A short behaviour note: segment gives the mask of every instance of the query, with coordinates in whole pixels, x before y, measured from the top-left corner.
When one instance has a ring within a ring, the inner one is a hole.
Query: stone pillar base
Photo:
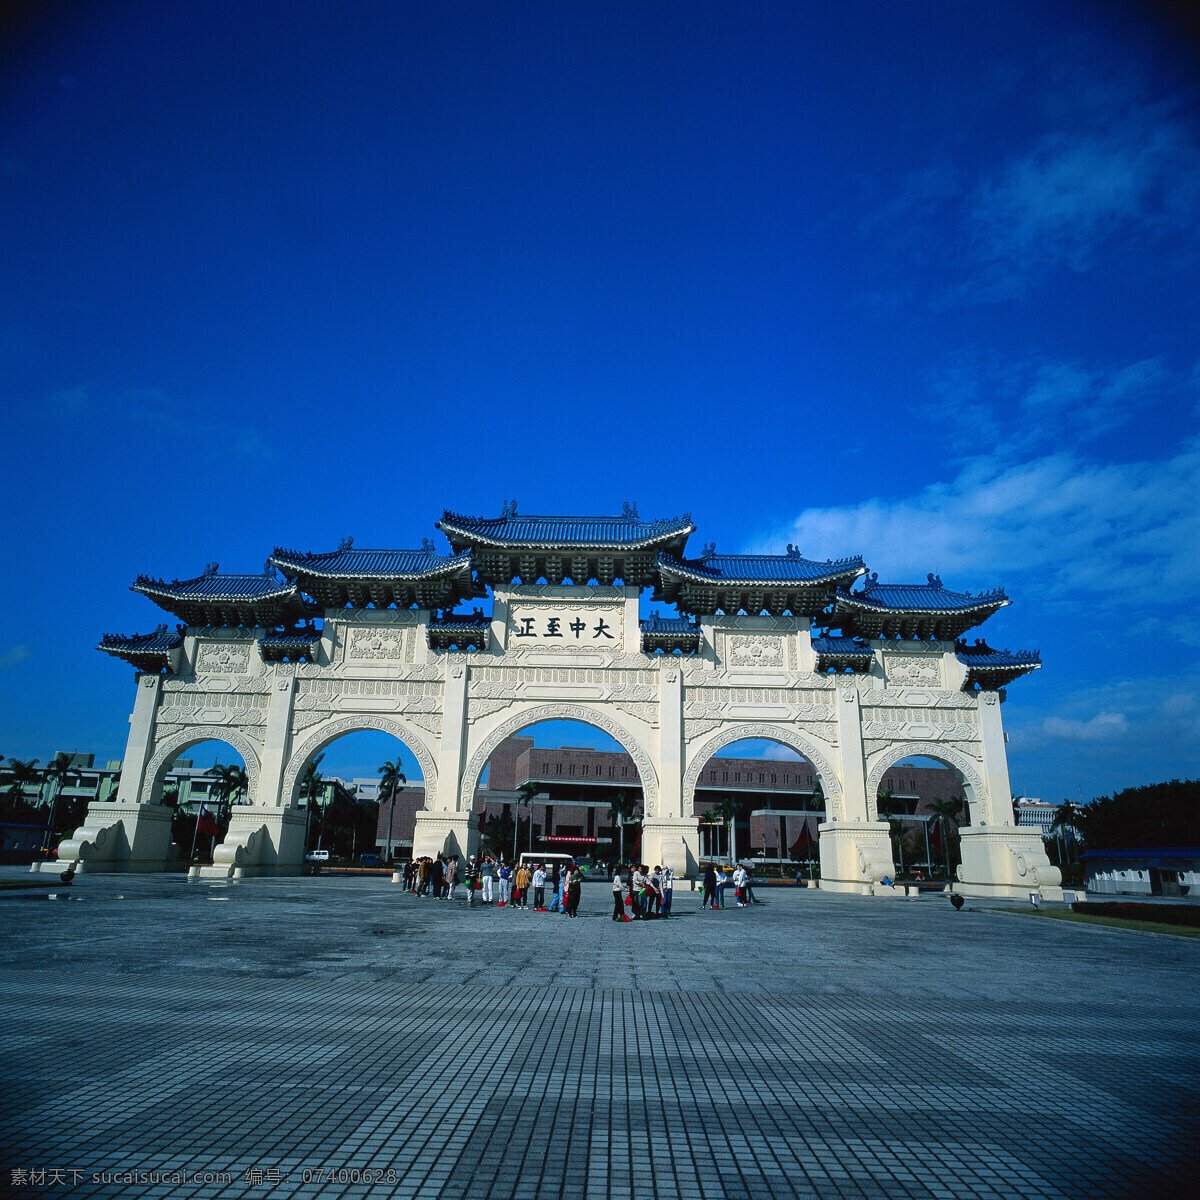
[[[678,879],[696,876],[698,871],[699,849],[699,820],[694,818],[648,818],[643,822],[640,858],[649,866],[658,865],[670,867]]]
[[[32,871],[59,873],[72,863],[78,873],[155,873],[173,869],[176,865],[171,854],[171,822],[176,810],[162,805],[105,801],[90,803],[83,824],[59,843],[57,859],[33,863]]]
[[[461,860],[479,851],[478,814],[453,811],[418,811],[415,815],[415,825],[413,839],[413,858],[458,854]]]
[[[830,891],[869,896],[877,893],[875,887],[882,879],[895,877],[888,825],[877,822],[830,822],[818,826],[821,870],[820,889]]]
[[[236,806],[232,809],[229,827],[223,842],[214,848],[214,864],[200,867],[199,877],[203,879],[241,877],[299,875],[303,868],[305,816],[300,810],[280,807]]]
[[[1017,898],[1022,900],[1036,891],[1043,900],[1062,901],[1061,871],[1049,861],[1039,832],[1007,826],[973,826],[960,829],[962,861],[957,871],[959,881],[953,889],[964,896]]]

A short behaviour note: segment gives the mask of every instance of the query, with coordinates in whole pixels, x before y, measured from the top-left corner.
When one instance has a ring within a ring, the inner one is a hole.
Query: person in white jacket
[[[746,874],[743,867],[739,864],[734,871],[732,879],[735,889],[735,894],[737,898],[737,907],[746,907],[745,894],[745,890]]]
[[[545,894],[546,874],[540,863],[534,870],[532,882],[534,893],[534,911],[545,911]]]

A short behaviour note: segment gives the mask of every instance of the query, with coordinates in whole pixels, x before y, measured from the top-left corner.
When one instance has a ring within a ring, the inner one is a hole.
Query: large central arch
[[[623,747],[633,760],[640,777],[645,815],[656,816],[658,805],[658,781],[651,757],[632,732],[603,712],[576,704],[547,703],[531,705],[508,719],[486,736],[472,756],[464,773],[460,790],[459,810],[469,812],[484,768],[491,755],[503,741],[528,726],[550,720],[573,720],[593,725],[607,733]]]
[[[767,739],[786,745],[811,762],[821,782],[829,807],[830,815],[836,819],[843,818],[842,790],[839,778],[820,749],[805,736],[789,728],[768,724],[744,724],[731,726],[717,733],[698,746],[685,771],[682,792],[685,804],[694,804],[696,786],[704,766],[717,751],[736,742],[749,739]]]
[[[955,769],[962,776],[972,824],[992,823],[990,796],[979,773],[978,765],[959,751],[934,743],[910,742],[890,747],[871,766],[867,780],[867,802],[869,820],[878,820],[877,802],[878,792],[884,773],[902,759],[910,757],[923,757],[938,760]]]
[[[407,726],[392,718],[378,715],[345,716],[328,723],[315,730],[291,756],[284,774],[281,795],[284,806],[294,807],[297,802],[302,773],[307,762],[325,746],[346,734],[372,730],[389,733],[411,750],[419,763],[424,777],[425,805],[427,810],[432,809],[437,795],[437,774],[433,756],[422,740]]]

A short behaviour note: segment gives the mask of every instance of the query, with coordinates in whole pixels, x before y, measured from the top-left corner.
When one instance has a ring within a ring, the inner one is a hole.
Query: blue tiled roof
[[[790,546],[786,555],[724,555],[711,552],[698,559],[678,559],[668,554],[661,554],[659,560],[660,568],[690,577],[700,582],[727,583],[733,582],[778,584],[819,582],[853,573],[860,574],[865,570],[863,560],[857,556],[845,559],[820,562],[804,558]]]
[[[271,557],[271,562],[288,576],[302,573],[317,576],[337,576],[351,578],[418,578],[470,566],[470,553],[452,556],[440,555],[429,545],[419,549],[373,549],[345,547],[326,553],[304,553],[277,547]]]
[[[262,643],[274,646],[308,646],[320,640],[322,635],[321,630],[315,629],[301,630],[278,631],[267,634],[260,639]]]
[[[477,609],[470,613],[447,613],[429,623],[440,628],[482,628],[490,625],[491,618]]]
[[[216,574],[207,572],[201,576],[186,581],[175,580],[167,582],[144,575],[138,575],[132,590],[190,599],[213,600],[253,600],[287,596],[294,592],[293,586],[271,575]]]
[[[700,632],[700,627],[685,617],[664,617],[655,612],[647,619],[640,620],[639,625],[642,633],[661,635],[681,635],[694,636]]]
[[[880,584],[872,573],[865,588],[857,594],[838,588],[837,598],[877,610],[948,612],[999,607],[1010,603],[1002,587],[981,594],[958,593],[943,588],[940,578],[930,575],[928,584]]]
[[[973,646],[967,646],[960,643],[956,648],[956,658],[965,665],[976,668],[996,668],[1029,666],[1041,664],[1040,651],[1025,651],[993,650],[980,641]]]
[[[126,635],[104,633],[98,648],[111,652],[124,651],[150,654],[155,653],[165,653],[182,645],[182,635],[177,631],[168,632],[166,625],[160,625],[153,633]]]
[[[618,516],[518,516],[515,502],[495,518],[468,516],[446,510],[436,526],[444,532],[457,534],[460,541],[476,539],[484,542],[536,546],[559,545],[603,546],[633,546],[691,533],[694,529],[690,515],[645,521],[639,519],[635,507],[626,504],[626,512]]]
[[[811,639],[815,653],[833,656],[854,656],[873,657],[873,652],[869,645],[857,639],[849,637],[824,636]]]

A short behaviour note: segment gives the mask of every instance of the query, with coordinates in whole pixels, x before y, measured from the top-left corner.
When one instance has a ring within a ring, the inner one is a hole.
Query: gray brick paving
[[[53,900],[36,893],[1,892],[0,974],[5,998],[2,1187],[21,1196],[591,1198],[706,1200],[715,1197],[991,1198],[1164,1197],[1194,1194],[1200,1055],[1197,990],[1200,943],[1018,919],[974,905],[957,914],[938,896],[902,903],[769,888],[751,911],[701,912],[696,894],[677,892],[675,920],[639,925],[613,925],[606,888],[587,885],[580,919],[416,900],[379,878],[328,878],[189,885],[180,878],[82,877]],[[18,1184],[11,1171],[59,1169],[67,1181]],[[100,1172],[143,1172],[143,1182],[92,1182]],[[187,1171],[188,1182],[145,1182],[150,1172]],[[230,1182],[196,1182],[199,1171],[229,1173]]]

